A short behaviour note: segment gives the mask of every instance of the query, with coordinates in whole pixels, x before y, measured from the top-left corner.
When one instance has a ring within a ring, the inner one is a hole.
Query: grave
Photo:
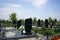
[[[34,33],[32,30],[32,19],[26,19],[25,22],[25,32],[27,32],[22,34],[22,33],[18,28],[17,30],[14,26],[13,30],[12,28],[2,28],[1,32],[2,30],[3,32],[3,34],[1,38],[0,36],[0,40],[13,40],[17,39],[15,40],[19,39],[30,38],[34,37],[32,38],[36,37],[35,31]],[[4,35],[4,36],[3,37],[3,35]]]
[[[37,24],[37,28],[40,29],[42,28],[41,24],[41,20],[39,19],[38,18]]]
[[[21,20],[20,20],[18,21],[17,22],[17,28],[18,30],[21,25]]]
[[[38,27],[41,27],[41,23],[40,19],[38,19],[37,24]]]
[[[16,29],[17,25],[17,21],[15,20],[16,21],[12,21],[13,25],[13,27],[15,27]]]
[[[48,28],[48,23],[49,25],[48,20],[48,19],[45,19],[45,28]]]
[[[24,34],[28,35],[31,34],[32,26],[32,19],[30,18],[28,19],[26,19],[25,22],[25,31],[26,33]]]
[[[31,38],[34,37],[32,38],[36,37],[35,33],[33,31],[31,35],[26,35],[22,34],[20,30],[18,29],[4,29],[4,33],[5,31],[4,36],[5,37],[0,37],[1,40],[9,40],[13,39],[11,40],[16,39],[22,39],[27,38]]]

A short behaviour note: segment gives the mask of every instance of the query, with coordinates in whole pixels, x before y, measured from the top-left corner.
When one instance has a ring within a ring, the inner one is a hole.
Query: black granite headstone
[[[32,19],[30,18],[31,19],[26,19],[25,22],[25,29],[26,35],[27,35],[31,34],[32,26]]]
[[[49,25],[48,20],[48,19],[45,19],[45,28],[48,28],[48,23]]]
[[[52,22],[52,26],[54,26],[54,22]]]
[[[20,20],[18,21],[17,22],[17,28],[18,30],[21,25],[21,20]]]
[[[54,25],[54,22],[52,22],[51,27],[52,29]]]
[[[16,26],[17,22],[15,21],[13,21],[13,25],[16,29]]]
[[[38,19],[37,24],[38,27],[41,27],[41,24],[40,19]]]
[[[16,24],[16,21],[13,21],[13,24]]]

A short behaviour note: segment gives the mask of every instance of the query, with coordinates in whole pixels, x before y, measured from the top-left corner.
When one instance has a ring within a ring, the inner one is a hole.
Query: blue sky
[[[17,19],[24,19],[32,17],[33,19],[35,17],[39,19],[45,19],[50,17],[60,19],[60,0],[0,0],[0,19],[4,19],[8,20],[9,19],[9,15],[14,12],[16,12],[17,16]]]

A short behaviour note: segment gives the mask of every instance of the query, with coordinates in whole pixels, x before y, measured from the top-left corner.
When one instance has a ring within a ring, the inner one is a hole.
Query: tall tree
[[[13,24],[12,26],[16,27],[17,20],[16,15],[16,13],[11,13],[10,18],[10,19]]]
[[[54,21],[55,27],[57,24],[57,19],[55,17]]]
[[[49,21],[51,24],[52,20],[52,19],[53,18],[49,17]]]
[[[49,24],[52,29],[52,26],[54,26],[54,21],[50,16],[49,19]]]
[[[16,15],[16,13],[11,13],[10,18],[11,21],[16,21],[17,20]]]
[[[21,25],[25,25],[25,20],[23,19],[21,19]]]
[[[35,16],[33,19],[33,25],[36,26],[37,26],[37,22],[36,24],[37,21],[37,18]]]
[[[44,22],[45,21],[41,20],[41,27],[44,27]]]

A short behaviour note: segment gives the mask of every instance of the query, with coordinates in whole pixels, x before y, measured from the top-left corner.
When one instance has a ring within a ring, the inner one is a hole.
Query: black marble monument
[[[31,34],[32,26],[32,19],[30,18],[28,19],[26,19],[25,22],[25,29],[26,35],[27,35]]]

